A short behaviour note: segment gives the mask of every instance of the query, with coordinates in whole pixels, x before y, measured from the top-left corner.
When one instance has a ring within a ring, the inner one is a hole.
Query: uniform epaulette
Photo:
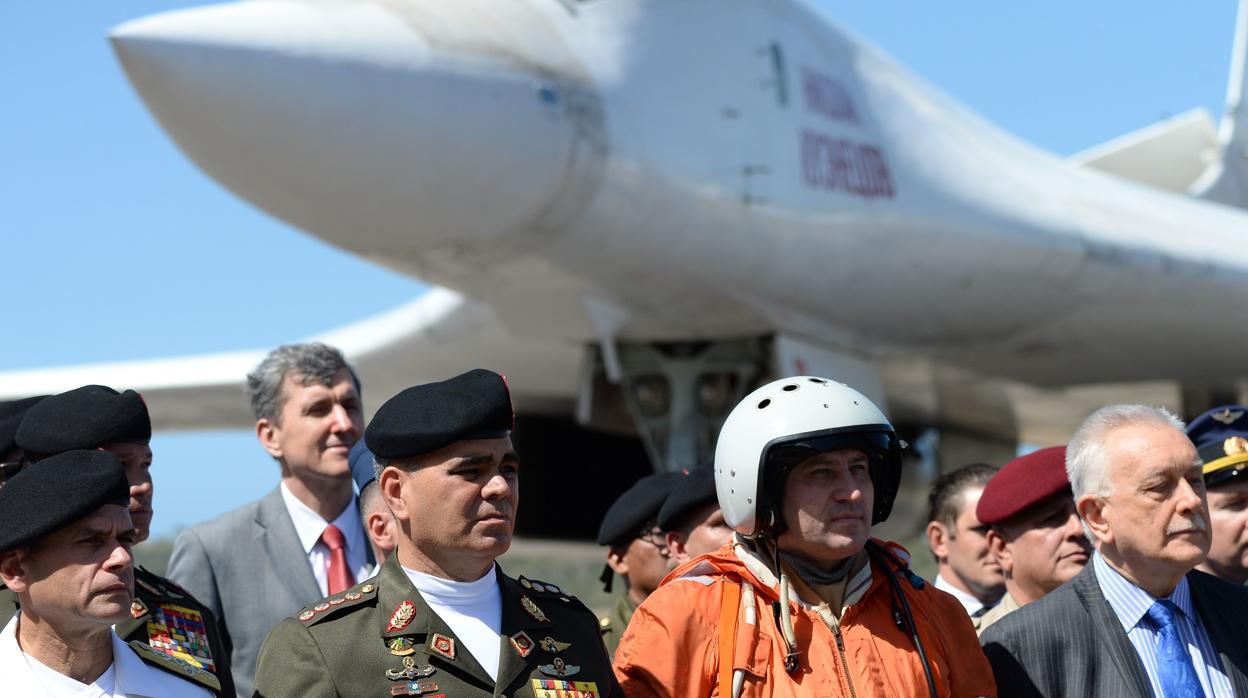
[[[213,674],[190,663],[163,653],[138,640],[134,640],[128,643],[139,658],[147,664],[154,666],[183,678],[188,679],[209,689],[216,693],[220,693],[221,687],[219,680]]]
[[[537,598],[555,599],[567,603],[585,607],[579,598],[548,582],[532,580],[520,575],[516,580],[526,591],[531,593]]]
[[[176,598],[187,598],[191,595],[177,584],[168,578],[162,577],[141,566],[137,566],[135,575],[136,583],[144,586],[155,595]]]
[[[323,599],[313,606],[305,607],[296,617],[305,624],[309,626],[334,615],[336,611],[356,606],[376,597],[377,585],[375,580],[369,580],[338,594]]]

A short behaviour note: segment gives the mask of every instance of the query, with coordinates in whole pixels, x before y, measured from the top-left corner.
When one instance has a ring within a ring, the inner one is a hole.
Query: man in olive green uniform
[[[509,438],[514,418],[505,382],[498,374],[478,369],[446,381],[405,389],[381,407],[366,430],[365,440],[378,465],[378,487],[400,527],[399,546],[374,578],[325,599],[278,625],[264,642],[257,667],[255,696],[266,698],[304,698],[371,695],[414,696],[517,696],[525,698],[613,698],[621,696],[592,614],[578,600],[547,583],[507,577],[493,561],[510,547],[518,497],[519,462]]]
[[[684,478],[681,472],[648,475],[640,479],[614,502],[605,515],[597,536],[597,544],[609,547],[606,564],[601,579],[608,594],[612,591],[614,576],[618,574],[624,581],[623,588],[617,593],[610,614],[599,619],[601,636],[609,654],[613,657],[619,641],[636,609],[675,565],[668,555],[665,538],[657,523],[658,514],[677,483]]]
[[[44,399],[26,412],[16,433],[16,444],[25,451],[25,458],[32,463],[72,450],[104,450],[115,456],[123,465],[129,485],[129,511],[137,543],[148,539],[152,517],[151,420],[141,395],[129,390],[122,393],[104,386],[88,385]],[[135,592],[129,618],[116,624],[115,631],[125,642],[138,641],[167,656],[213,674],[220,686],[220,695],[235,695],[229,667],[229,649],[212,612],[174,582],[138,566],[134,568]]]

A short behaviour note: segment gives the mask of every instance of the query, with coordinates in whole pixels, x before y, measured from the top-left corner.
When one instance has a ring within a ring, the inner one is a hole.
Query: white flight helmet
[[[716,447],[714,464],[717,495],[726,523],[744,536],[777,535],[785,530],[780,514],[785,479],[792,466],[818,452],[854,447],[868,453],[874,493],[873,525],[888,518],[900,483],[902,443],[881,410],[861,393],[841,383],[819,377],[801,376],[777,380],[750,393],[729,414],[720,432]]]

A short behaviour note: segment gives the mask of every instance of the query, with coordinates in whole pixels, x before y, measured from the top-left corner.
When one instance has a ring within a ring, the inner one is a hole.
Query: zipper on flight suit
[[[838,656],[840,660],[840,664],[851,698],[857,698],[856,692],[849,669],[847,659],[845,655],[843,637],[839,627],[839,621],[825,603],[817,608],[818,614],[833,633],[836,643]]]

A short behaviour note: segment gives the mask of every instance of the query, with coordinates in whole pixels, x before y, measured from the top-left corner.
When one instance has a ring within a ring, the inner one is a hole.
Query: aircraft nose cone
[[[558,35],[522,2],[419,0],[408,3],[260,0],[159,14],[120,25],[110,37],[128,77],[165,130],[205,172],[250,202],[336,245],[376,258],[415,241],[431,245],[491,243],[537,223],[567,195],[587,130],[576,120],[594,112],[568,105],[592,93]]]

